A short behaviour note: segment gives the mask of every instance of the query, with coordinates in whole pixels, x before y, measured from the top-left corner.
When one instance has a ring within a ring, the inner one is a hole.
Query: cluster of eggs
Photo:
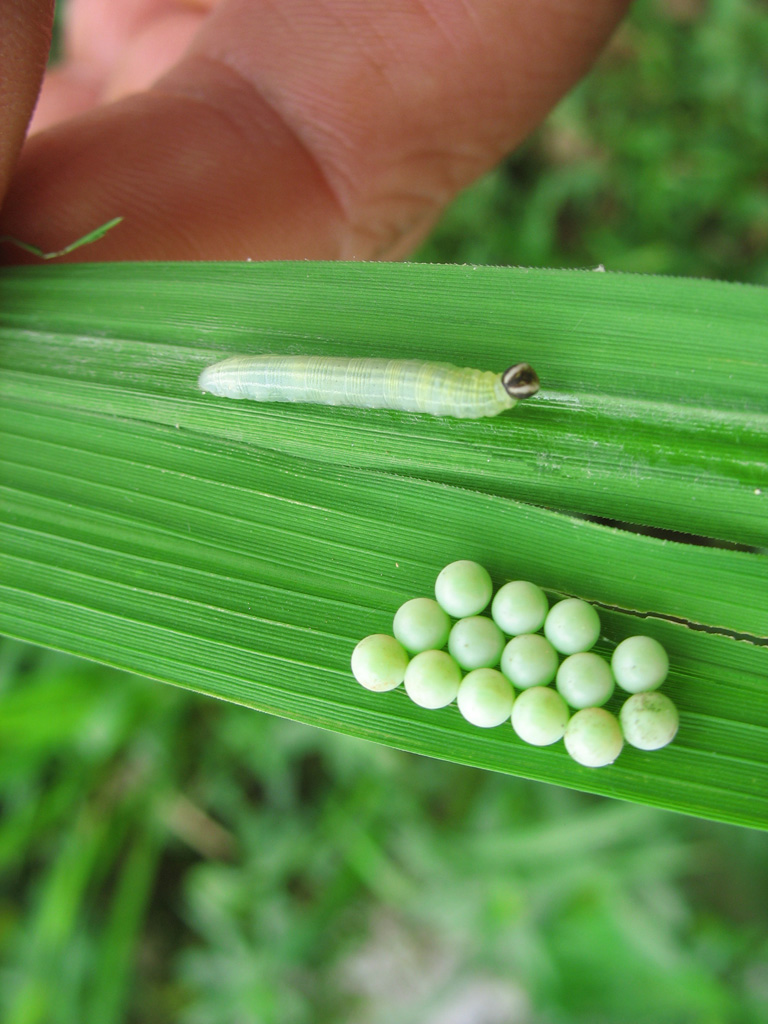
[[[435,599],[420,597],[403,603],[394,616],[393,635],[375,634],[358,642],[350,660],[355,679],[371,691],[389,691],[403,683],[409,698],[423,708],[438,709],[456,701],[459,711],[468,722],[482,728],[496,727],[508,720],[522,741],[543,747],[563,739],[569,755],[582,766],[599,767],[614,763],[625,742],[644,751],[665,747],[675,736],[678,726],[677,708],[667,696],[657,692],[670,667],[665,649],[654,638],[639,635],[626,638],[615,648],[610,663],[591,650],[600,635],[600,616],[590,603],[569,597],[550,606],[544,591],[532,582],[517,580],[505,584],[494,594],[488,570],[474,561],[460,560],[445,567],[436,578]],[[630,694],[617,717],[603,707],[617,686]],[[491,616],[482,615],[490,603]]]

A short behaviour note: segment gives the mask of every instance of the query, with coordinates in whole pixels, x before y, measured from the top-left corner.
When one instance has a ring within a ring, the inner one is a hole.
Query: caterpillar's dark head
[[[517,400],[521,400],[535,395],[540,387],[539,379],[534,369],[528,363],[518,363],[504,371],[501,378],[502,385],[509,395]]]

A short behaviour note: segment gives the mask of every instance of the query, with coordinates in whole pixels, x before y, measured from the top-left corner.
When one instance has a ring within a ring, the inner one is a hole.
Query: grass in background
[[[594,70],[555,111],[531,141],[456,202],[418,256],[424,260],[560,267],[604,266],[611,270],[768,283],[768,136],[768,77],[765,73],[765,55],[768,50],[768,10],[761,0],[640,0]]]
[[[1,865],[4,885],[0,914],[0,1008],[5,1024],[21,1021],[263,1022],[514,1021],[762,1021],[766,994],[766,843],[763,835],[441,763],[264,716],[59,655],[7,642],[2,647]],[[447,1015],[465,1005],[464,1018]]]
[[[429,760],[268,717],[52,653],[5,642],[0,651],[0,1015],[5,1024],[99,1021],[266,1024],[495,1022],[761,1024],[768,1011],[768,840],[766,836]],[[639,3],[596,70],[521,152],[459,199],[419,256],[429,260],[582,266],[768,282],[768,82],[764,73],[768,28],[764,4],[724,0]]]

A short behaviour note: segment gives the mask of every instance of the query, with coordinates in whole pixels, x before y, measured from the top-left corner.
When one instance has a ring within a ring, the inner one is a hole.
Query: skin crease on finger
[[[117,215],[125,221],[93,246],[73,252],[71,259],[313,259],[400,258],[420,241],[448,201],[523,139],[592,63],[628,5],[628,0],[371,0],[221,0],[209,14],[204,3],[183,4],[145,0],[111,0],[114,21],[100,24],[113,59],[97,64],[98,41],[88,36],[88,24],[73,25],[70,65],[59,74],[72,77],[90,59],[89,88],[98,105],[82,113],[82,95],[72,106],[80,112],[31,137],[24,147],[0,217],[0,229],[44,248],[55,249]],[[83,13],[98,0],[74,0]],[[141,17],[126,19],[125,8],[141,9]],[[3,248],[5,259],[19,260],[18,252]]]

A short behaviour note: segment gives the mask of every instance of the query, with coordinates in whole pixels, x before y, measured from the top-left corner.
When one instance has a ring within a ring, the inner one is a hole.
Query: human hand
[[[63,63],[45,77],[31,137],[21,146],[47,53],[47,27],[54,0],[6,0],[0,9],[0,189],[8,188],[0,220],[0,230],[46,249],[57,249],[117,215],[124,221],[92,247],[75,250],[67,259],[386,259],[405,256],[426,234],[452,197],[502,158],[541,121],[552,106],[590,66],[630,0],[273,0],[69,0]],[[5,248],[6,259],[24,259],[20,251]]]

